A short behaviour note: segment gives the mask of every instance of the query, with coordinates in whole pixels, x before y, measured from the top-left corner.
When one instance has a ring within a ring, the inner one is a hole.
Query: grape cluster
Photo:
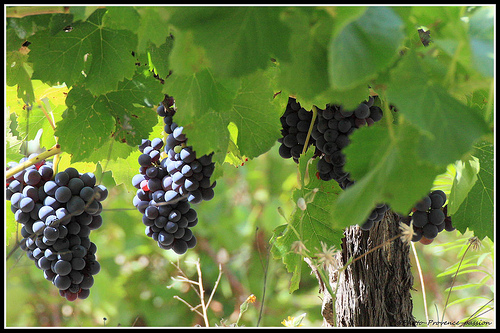
[[[402,221],[408,225],[412,224],[414,235],[412,241],[415,242],[420,241],[425,244],[431,242],[442,230],[452,231],[456,229],[452,226],[451,218],[447,214],[447,206],[444,206],[446,199],[446,194],[440,190],[433,191],[418,202],[412,210],[411,216],[408,216]]]
[[[187,138],[183,132],[183,127],[178,127],[174,122],[170,128],[175,128],[169,135],[164,149],[167,156],[161,163],[171,176],[172,182],[172,189],[182,196],[187,196],[187,200],[191,203],[199,203],[203,200],[211,200],[214,196],[214,188],[217,183],[210,180],[214,170],[215,165],[212,161],[213,154],[205,155],[197,158],[196,153],[191,146],[186,145]]]
[[[139,147],[141,154],[138,159],[140,166],[139,173],[132,178],[132,185],[138,189],[132,203],[143,215],[143,223],[146,227],[146,235],[154,239],[160,248],[167,250],[171,249],[178,254],[182,254],[196,245],[196,238],[190,229],[198,223],[197,212],[190,206],[205,200],[211,200],[214,196],[214,188],[217,183],[210,180],[214,170],[215,165],[212,161],[213,154],[197,157],[193,147],[187,145],[187,139],[182,127],[173,121],[175,111],[173,99],[167,95],[165,99],[157,109],[157,114],[164,120],[164,131],[168,135],[165,142],[159,137],[152,140],[144,140]]]
[[[368,100],[359,104],[354,110],[346,110],[340,105],[327,105],[325,109],[318,109],[318,113],[316,122],[311,134],[316,141],[316,147],[323,153],[317,164],[318,173],[318,177],[323,180],[328,181],[332,179],[336,180],[343,189],[349,187],[353,182],[343,167],[345,163],[345,157],[342,151],[350,142],[349,137],[356,129],[366,125],[371,126],[382,118],[383,113],[380,107],[373,105],[374,101],[374,97],[370,96]]]
[[[355,183],[349,178],[349,174],[344,170],[345,156],[342,151],[349,143],[349,137],[356,129],[366,125],[371,126],[383,117],[383,113],[380,107],[374,105],[375,98],[371,96],[367,100],[361,103],[353,110],[347,110],[343,106],[330,104],[324,109],[317,108],[317,117],[312,128],[310,143],[316,147],[315,155],[320,157],[317,164],[318,178],[327,181],[334,179],[344,190]],[[282,127],[282,137],[278,140],[281,144],[280,149],[280,155],[285,158],[293,157],[296,163],[302,151],[312,117],[312,113],[300,108],[300,104],[293,98],[289,98],[288,105],[281,119]],[[389,207],[383,203],[376,206],[371,213],[366,222],[361,225],[362,230],[369,230],[374,224],[382,219]]]
[[[180,255],[196,245],[196,239],[190,228],[197,224],[197,215],[195,210],[191,208],[186,197],[181,197],[178,192],[172,186],[172,177],[160,161],[160,152],[163,147],[163,140],[159,138],[151,140],[144,140],[139,147],[141,154],[138,159],[140,166],[139,173],[132,178],[132,185],[138,189],[133,200],[134,205],[143,215],[142,221],[146,228],[146,235],[154,239],[162,249],[172,249]]]
[[[304,109],[296,100],[295,98],[289,97],[287,105],[284,113],[280,118],[282,126],[281,133],[282,137],[277,140],[280,144],[279,151],[280,156],[286,159],[291,158],[297,163],[306,143],[309,130],[312,119],[313,113]],[[306,147],[316,144],[314,138],[310,137]]]
[[[96,176],[92,173],[79,173],[75,168],[71,167],[54,175],[51,161],[41,161],[20,171],[7,180],[6,197],[11,203],[11,209],[15,216],[16,221],[22,225],[20,246],[39,269],[43,270],[45,278],[53,283],[59,290],[60,295],[70,301],[87,298],[94,283],[94,277],[100,270],[100,265],[96,258],[97,247],[90,239],[91,231],[99,228],[102,224],[102,218],[100,214],[102,210],[101,201],[105,200],[108,194],[107,188],[102,185],[96,185]],[[8,166],[9,170],[17,164],[12,162]],[[21,159],[22,163],[33,156]]]

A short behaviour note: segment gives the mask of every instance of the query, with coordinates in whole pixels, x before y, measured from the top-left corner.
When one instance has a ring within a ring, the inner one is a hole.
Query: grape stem
[[[32,165],[33,165],[46,159],[50,157],[55,156],[61,153],[61,148],[59,144],[56,144],[51,148],[46,151],[41,153],[10,169],[6,171],[6,179],[10,178],[20,171],[25,169]]]
[[[313,114],[309,128],[304,145],[304,147],[302,153],[303,155],[306,152],[311,134],[312,131],[314,126],[315,120],[317,116],[317,108],[314,104],[312,107],[312,110]]]

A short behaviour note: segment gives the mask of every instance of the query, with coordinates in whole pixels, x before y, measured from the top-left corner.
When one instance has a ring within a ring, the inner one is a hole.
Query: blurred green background
[[[198,240],[197,246],[181,256],[159,248],[154,241],[145,235],[140,213],[132,207],[132,201],[135,191],[131,185],[109,186],[110,194],[103,204],[103,226],[91,234],[91,240],[98,246],[97,257],[102,269],[96,276],[89,299],[70,302],[59,296],[57,288],[43,278],[43,274],[19,248],[6,262],[5,302],[7,327],[59,326],[64,327],[140,327],[190,327],[205,324],[202,318],[176,297],[196,307],[201,300],[188,284],[174,280],[179,274],[178,265],[190,280],[199,281],[195,263],[199,260],[207,300],[212,291],[222,264],[222,274],[208,312],[210,326],[229,326],[238,320],[240,306],[252,293],[257,299],[240,318],[239,325],[247,326],[284,327],[282,321],[290,316],[295,317],[305,314],[302,326],[318,327],[322,326],[321,300],[316,279],[304,262],[300,289],[291,294],[288,290],[290,277],[281,261],[270,257],[269,244],[274,228],[286,222],[277,211],[280,206],[288,216],[293,210],[296,204],[290,200],[292,192],[297,185],[297,170],[294,161],[280,159],[276,144],[272,150],[238,168],[225,164],[222,178],[218,179],[213,200],[196,205],[199,218],[199,224],[192,229]],[[424,279],[429,320],[440,318],[454,274],[438,275],[458,265],[471,234],[461,235],[457,232],[442,232],[431,245],[415,244]],[[461,270],[466,272],[457,276],[449,301],[445,319],[451,321],[467,318],[493,298],[493,245],[487,238],[478,251],[467,251]],[[420,321],[426,320],[421,286],[414,256],[411,254],[414,277],[414,317]],[[14,234],[8,241],[6,252],[11,251],[16,241]],[[14,219],[8,201],[6,207],[6,219]],[[480,318],[494,318],[494,311],[488,311]],[[110,185],[111,177],[104,177],[103,183]]]

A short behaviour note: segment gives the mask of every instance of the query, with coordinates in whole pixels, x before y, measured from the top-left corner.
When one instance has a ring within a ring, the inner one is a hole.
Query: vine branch
[[[58,14],[56,13],[65,14],[69,14],[69,6],[12,6],[6,8],[6,17],[15,18],[22,18],[28,16],[47,14]]]
[[[10,169],[6,171],[6,179],[10,178],[20,171],[25,169],[37,163],[49,158],[50,157],[55,156],[61,153],[61,148],[59,144],[56,144],[56,145],[46,151],[41,153]]]

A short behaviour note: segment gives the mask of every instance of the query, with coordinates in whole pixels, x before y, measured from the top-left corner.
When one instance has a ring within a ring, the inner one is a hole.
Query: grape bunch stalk
[[[173,98],[167,96],[155,112],[164,120],[164,132],[168,135],[165,141],[160,138],[144,139],[139,147],[141,154],[138,158],[139,167],[139,173],[132,178],[132,185],[137,188],[133,201],[134,206],[143,214],[142,222],[146,227],[145,234],[156,241],[159,247],[166,250],[172,250],[179,255],[194,247],[197,242],[191,228],[197,225],[198,221],[196,210],[192,208],[190,204],[197,204],[205,200],[211,200],[214,196],[214,188],[217,183],[210,180],[216,165],[212,162],[212,154],[197,157],[194,147],[186,145],[188,140],[181,126],[173,121],[173,117],[176,111]]]
[[[94,283],[94,277],[100,270],[100,265],[96,258],[97,246],[90,239],[90,232],[99,228],[103,221],[101,216],[102,208],[101,202],[107,198],[108,192],[105,186],[96,184],[96,176],[91,172],[79,173],[77,169],[71,167],[54,174],[52,161],[38,160],[34,163],[17,171],[17,167],[38,158],[36,154],[22,159],[19,163],[11,162],[7,166],[8,174],[12,174],[6,181],[6,197],[17,222],[22,225],[20,247],[39,269],[43,270],[45,278],[58,288],[60,295],[70,301],[87,298]]]

